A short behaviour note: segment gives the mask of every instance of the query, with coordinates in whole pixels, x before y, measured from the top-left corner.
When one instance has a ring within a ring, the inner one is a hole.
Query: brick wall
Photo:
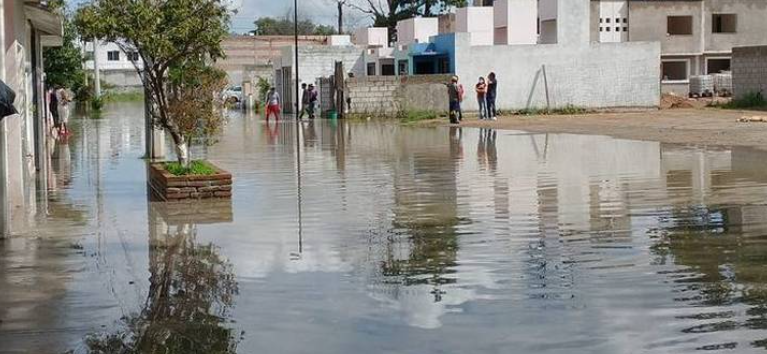
[[[767,46],[752,46],[748,47],[733,47],[732,66],[733,85],[734,97],[741,98],[747,94],[753,92],[761,92],[767,95]]]
[[[399,111],[418,110],[425,110],[439,112],[446,112],[448,108],[447,90],[445,85],[450,79],[450,75],[424,75],[420,76],[399,77],[391,76],[374,76],[360,77],[347,79],[346,86],[348,96],[351,100],[350,113],[355,114],[364,114],[380,116],[395,116]]]

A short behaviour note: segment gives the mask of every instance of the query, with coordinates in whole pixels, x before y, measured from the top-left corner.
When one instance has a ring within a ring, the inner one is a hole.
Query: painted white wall
[[[599,18],[595,19],[599,27],[599,41],[605,43],[624,42],[628,41],[629,36],[628,12],[629,14],[628,0],[604,0],[599,2]]]
[[[581,45],[590,43],[590,29],[589,31],[591,13],[590,8],[590,1],[572,0],[559,0],[557,3],[557,43],[568,45]]]
[[[465,7],[459,8],[456,12],[456,32],[462,32],[471,34],[471,43],[476,46],[485,45],[494,45],[494,7]]]
[[[347,35],[331,35],[328,39],[328,44],[331,46],[347,46],[352,45],[351,36]]]
[[[355,32],[353,41],[355,45],[366,46],[375,46],[388,47],[389,42],[388,33],[388,28],[373,27],[371,28],[361,28],[356,31]]]
[[[399,21],[397,25],[397,45],[406,45],[414,43],[424,43],[428,42],[430,37],[438,35],[439,31],[439,18],[412,18],[405,20]]]
[[[130,70],[135,71],[134,65],[129,61],[127,54],[122,51],[115,43],[107,42],[103,42],[99,44],[97,52],[100,70]],[[109,52],[119,52],[119,60],[109,60]],[[94,63],[93,60],[87,60],[85,66],[87,70],[93,70]],[[93,43],[88,41],[85,45],[86,52],[93,52]],[[143,66],[141,62],[139,62],[139,67]]]
[[[456,37],[456,74],[468,80],[494,72],[498,75],[499,85],[497,105],[499,109],[546,108],[547,85],[550,107],[555,108],[570,105],[593,108],[616,107],[654,107],[660,103],[660,84],[658,79],[660,71],[660,45],[656,42],[597,43],[580,46],[564,45],[527,45],[471,47],[468,35],[459,33]],[[477,110],[477,102],[470,97],[463,103],[466,110]],[[471,87],[475,82],[463,82],[464,86]],[[544,65],[546,74],[544,81],[543,69]]]
[[[499,45],[516,44],[533,44],[537,43],[538,38],[537,34],[538,8],[537,0],[495,0],[494,7],[495,37],[494,42]]]

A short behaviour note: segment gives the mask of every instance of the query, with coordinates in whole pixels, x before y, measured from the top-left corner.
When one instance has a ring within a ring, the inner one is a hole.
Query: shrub
[[[760,108],[764,109],[767,108],[767,101],[761,92],[749,92],[743,97],[738,99],[734,99],[730,102],[721,106],[722,108],[733,109],[749,109]]]
[[[206,176],[215,174],[217,171],[212,167],[204,161],[199,160],[191,161],[188,167],[184,167],[181,163],[177,162],[169,162],[165,163],[165,169],[172,174],[176,176],[193,175],[201,175]]]
[[[437,118],[437,113],[432,111],[424,110],[405,110],[398,112],[396,117],[402,122],[407,123],[420,121],[425,120],[431,120]]]

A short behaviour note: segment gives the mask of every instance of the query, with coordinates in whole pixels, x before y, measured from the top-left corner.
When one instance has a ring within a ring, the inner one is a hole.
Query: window
[[[662,61],[662,81],[684,81],[688,80],[688,60],[671,60],[669,61]]]
[[[628,27],[623,27],[623,32],[628,32]]]
[[[667,19],[667,34],[672,35],[693,35],[692,24],[693,20],[692,16],[668,16]]]
[[[623,23],[626,24],[628,23],[628,18],[623,18]]]
[[[610,18],[606,18],[606,23],[610,23],[611,21],[611,19]]]
[[[108,61],[119,61],[120,59],[120,52],[118,51],[108,51],[107,53],[107,57]]]
[[[131,51],[126,54],[128,60],[131,61],[139,61],[140,57],[138,52],[135,52]]]
[[[713,25],[712,32],[715,33],[737,33],[737,14],[713,14],[712,25]]]
[[[367,66],[367,75],[370,76],[376,76],[376,63],[368,63]]]
[[[381,67],[381,75],[384,76],[393,76],[395,73],[395,68],[393,63],[391,64],[382,64]]]
[[[715,74],[723,72],[730,71],[731,69],[731,60],[728,58],[710,58],[706,60],[707,74]]]

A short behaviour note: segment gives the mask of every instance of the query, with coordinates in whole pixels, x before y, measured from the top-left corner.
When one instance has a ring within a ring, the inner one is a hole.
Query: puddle
[[[591,136],[450,128],[414,128],[376,122],[305,122],[297,129],[293,122],[266,125],[258,117],[233,114],[218,145],[195,151],[235,174],[234,200],[176,205],[148,203],[144,165],[142,107],[132,104],[113,106],[99,119],[75,119],[75,136],[54,146],[44,200],[39,200],[29,231],[0,242],[0,352],[73,353],[105,352],[230,353],[456,352],[593,353],[656,352],[680,353],[710,350],[758,351],[767,347],[767,196],[766,152],[744,148],[698,148]]]

